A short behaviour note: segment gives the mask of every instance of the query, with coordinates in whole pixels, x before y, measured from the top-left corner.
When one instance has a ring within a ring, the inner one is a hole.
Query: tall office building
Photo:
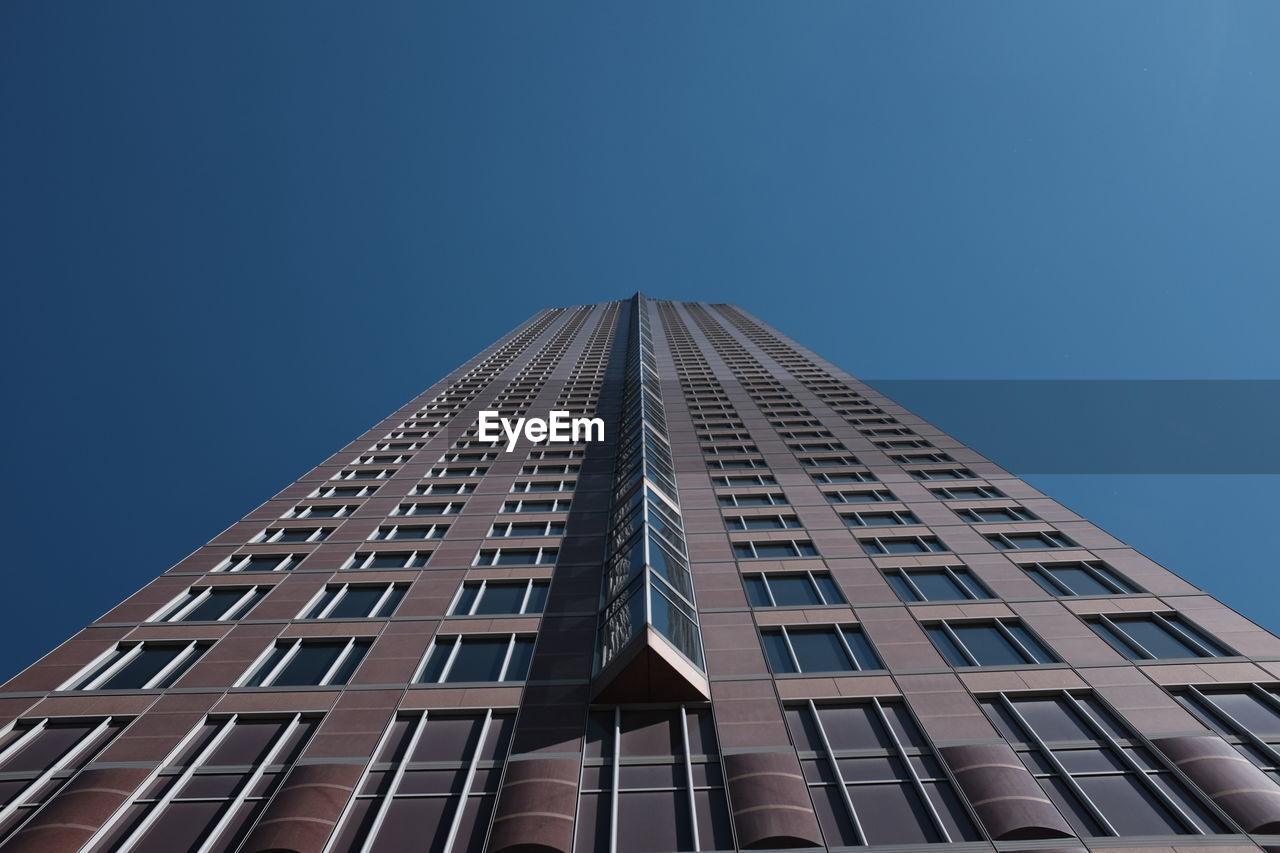
[[[0,696],[0,853],[106,852],[684,851],[892,847],[898,849],[1223,851],[1280,845],[1280,640],[737,307],[636,298],[544,311],[496,342],[5,685]],[[605,439],[574,443],[482,442],[476,428],[485,409],[511,419],[562,410],[605,421]]]

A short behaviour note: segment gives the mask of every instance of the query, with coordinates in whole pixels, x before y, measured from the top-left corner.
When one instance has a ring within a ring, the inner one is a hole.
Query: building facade
[[[541,311],[0,688],[0,853],[530,851],[637,853],[885,847],[916,853],[946,844],[973,851],[1255,850],[1280,843],[1280,640],[734,305],[630,300]],[[475,435],[479,412],[544,417],[554,409],[605,420],[603,442],[493,444]]]

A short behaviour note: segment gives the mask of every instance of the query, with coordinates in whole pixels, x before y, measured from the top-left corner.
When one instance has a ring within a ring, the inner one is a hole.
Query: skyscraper
[[[962,844],[967,851],[1256,849],[1280,844],[1280,640],[742,310],[733,306],[634,299],[539,312],[9,682],[0,694],[0,853],[77,851],[336,851],[694,851]],[[481,440],[479,414],[546,419],[553,410],[604,421],[604,433],[573,442]]]

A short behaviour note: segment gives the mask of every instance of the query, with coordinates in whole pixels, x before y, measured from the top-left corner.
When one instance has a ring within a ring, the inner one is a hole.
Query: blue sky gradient
[[[26,665],[538,308],[629,296],[734,301],[862,377],[925,379],[1280,379],[1274,324],[1279,312],[1280,5],[1270,2],[652,2],[397,2],[55,3],[12,0],[0,5],[0,266],[6,283],[4,531],[10,565],[39,571],[42,584],[9,585],[0,605],[5,635],[0,675]],[[1182,478],[1030,477],[1072,507],[1275,629],[1276,568],[1252,530],[1272,529],[1280,504],[1275,477]]]

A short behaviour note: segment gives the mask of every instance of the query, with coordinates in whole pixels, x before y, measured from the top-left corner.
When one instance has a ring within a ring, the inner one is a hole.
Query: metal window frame
[[[181,621],[184,616],[197,608],[212,595],[214,590],[225,589],[239,589],[233,586],[210,585],[202,588],[190,587],[154,613],[146,622],[176,623]],[[262,585],[253,585],[245,588],[242,596],[233,603],[215,619],[201,621],[226,621],[238,618],[243,615],[242,611],[262,589]]]

